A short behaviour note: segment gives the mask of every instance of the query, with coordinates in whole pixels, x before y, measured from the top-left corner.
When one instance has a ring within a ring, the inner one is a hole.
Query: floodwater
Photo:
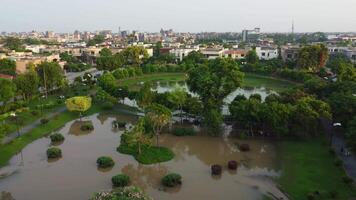
[[[203,135],[183,137],[177,137],[170,134],[163,134],[160,138],[160,144],[172,149],[175,154],[175,158],[168,162],[152,165],[140,165],[132,156],[119,153],[115,150],[120,142],[120,135],[125,131],[121,129],[113,129],[111,125],[112,121],[117,120],[128,122],[127,129],[138,120],[136,116],[122,115],[105,115],[97,114],[83,119],[87,121],[91,121],[96,129],[90,132],[82,132],[79,127],[81,122],[73,121],[58,131],[65,136],[65,141],[57,146],[62,149],[63,157],[57,160],[46,160],[46,149],[51,146],[50,138],[43,138],[35,141],[22,150],[19,154],[13,157],[8,166],[0,169],[0,195],[2,191],[4,196],[11,196],[17,200],[38,200],[42,199],[61,200],[65,199],[72,200],[87,200],[94,192],[112,189],[111,177],[120,173],[124,173],[130,176],[133,185],[140,187],[156,200],[201,200],[217,200],[221,199],[228,200],[260,200],[264,194],[272,194],[278,197],[284,197],[271,180],[281,174],[274,144],[268,141],[260,140],[240,140],[228,137],[227,133],[222,137],[212,137]],[[167,189],[160,185],[160,180],[164,175],[171,172],[180,173],[183,178],[183,184],[179,187]],[[96,165],[96,159],[101,156],[111,156],[116,163],[113,168],[106,170],[99,170]],[[211,176],[210,171],[211,164],[219,164],[223,166],[223,172],[221,176]],[[251,148],[251,152],[240,152],[236,147],[237,143],[248,143]],[[231,171],[226,168],[228,160],[236,160],[239,164],[237,171]],[[231,129],[226,128],[227,132]]]
[[[228,105],[234,100],[237,95],[243,95],[247,98],[248,98],[253,94],[257,94],[261,95],[262,102],[263,101],[271,94],[278,94],[278,93],[272,90],[270,90],[264,87],[256,87],[254,88],[238,88],[230,94],[224,99],[224,104],[222,108],[222,113],[225,115],[231,114],[229,112]],[[198,96],[198,95],[189,91],[188,85],[183,81],[178,82],[174,81],[159,82],[158,80],[158,82],[154,82],[153,85],[152,90],[157,92],[160,93],[170,92],[174,90],[175,88],[179,87],[184,89],[190,94],[193,96]],[[134,107],[138,107],[138,106],[135,100],[131,100],[127,98],[126,97],[123,103],[130,106]],[[145,83],[142,82],[131,87],[137,90]]]

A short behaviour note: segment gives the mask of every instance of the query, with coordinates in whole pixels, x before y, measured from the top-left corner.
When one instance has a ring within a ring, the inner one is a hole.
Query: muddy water
[[[111,177],[119,173],[128,174],[132,180],[132,184],[141,187],[156,200],[168,200],[197,199],[214,200],[218,199],[231,200],[240,199],[253,200],[262,199],[262,194],[271,193],[280,195],[270,178],[279,176],[280,172],[278,167],[274,145],[267,141],[242,141],[251,145],[251,152],[239,152],[235,145],[241,141],[224,137],[219,138],[206,136],[178,137],[165,133],[161,138],[161,144],[172,149],[176,155],[174,159],[168,162],[154,165],[141,165],[136,162],[133,157],[116,152],[120,137],[124,130],[120,130],[111,128],[111,122],[116,119],[134,124],[138,118],[131,116],[117,115],[113,116],[96,114],[85,119],[93,122],[95,130],[90,132],[80,132],[80,122],[71,122],[59,131],[67,138],[62,144],[55,144],[62,149],[63,156],[60,160],[48,161],[46,157],[46,149],[51,146],[49,138],[42,138],[29,145],[20,153],[11,159],[9,166],[0,169],[0,174],[5,174],[9,176],[0,179],[0,191],[9,192],[16,200],[37,200],[42,199],[61,200],[65,199],[72,200],[84,200],[89,198],[93,192],[111,189]],[[160,184],[160,180],[166,173],[175,172],[181,174],[183,178],[183,183],[181,187],[170,189],[163,188]],[[103,155],[110,156],[117,162],[113,168],[105,171],[97,169],[95,161],[98,157]],[[211,164],[220,164],[224,166],[222,176],[215,177],[210,175],[210,168]],[[237,160],[240,164],[237,171],[230,171],[225,167],[228,160]]]

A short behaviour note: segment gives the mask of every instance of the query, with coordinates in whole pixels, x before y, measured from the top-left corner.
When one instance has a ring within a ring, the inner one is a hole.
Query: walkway
[[[351,156],[346,156],[341,152],[341,148],[345,148],[347,145],[342,135],[335,133],[334,129],[332,125],[332,122],[325,120],[322,121],[322,122],[327,135],[330,137],[328,138],[332,137],[332,141],[331,143],[332,147],[335,151],[338,157],[343,161],[343,165],[346,172],[348,176],[350,176],[353,180],[355,184],[356,182],[356,159],[355,155],[351,154]]]
[[[41,118],[32,123],[25,126],[20,129],[20,135],[23,135],[29,132],[33,129],[40,125],[41,125]],[[2,144],[6,144],[12,141],[18,137],[18,132],[16,131],[12,133],[11,133],[4,138],[2,142]],[[66,111],[66,107],[64,106],[53,112],[45,116],[49,119],[52,118],[57,115],[65,111]]]

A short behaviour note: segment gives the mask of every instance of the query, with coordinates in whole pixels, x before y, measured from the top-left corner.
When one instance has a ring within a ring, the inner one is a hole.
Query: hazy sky
[[[0,0],[0,31],[28,31],[35,30],[39,31],[52,30],[58,32],[68,32],[89,30],[110,29],[117,33],[119,25],[123,29],[158,32],[161,27],[165,29],[172,28],[176,31],[189,32],[212,31],[220,32],[229,31],[238,31],[260,27],[263,32],[291,32],[292,19],[295,21],[295,32],[334,31],[356,31],[356,0],[94,0]]]

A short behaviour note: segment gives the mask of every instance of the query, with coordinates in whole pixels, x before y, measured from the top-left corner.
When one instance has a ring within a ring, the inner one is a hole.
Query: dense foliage
[[[111,167],[115,165],[115,163],[111,157],[103,156],[101,157],[99,157],[96,162],[98,167],[103,168],[107,168]]]
[[[169,174],[163,177],[161,182],[162,182],[163,185],[169,187],[173,187],[181,184],[182,183],[182,179],[181,175],[174,173],[170,173],[172,174]]]
[[[113,186],[118,187],[124,187],[129,185],[130,181],[130,177],[124,174],[119,174],[114,176],[113,176],[111,180],[112,182]]]
[[[138,188],[134,187],[123,187],[125,188],[120,187],[122,188],[117,188],[110,192],[101,192],[94,194],[94,196],[89,200],[152,200],[151,198],[144,194],[142,190]]]

